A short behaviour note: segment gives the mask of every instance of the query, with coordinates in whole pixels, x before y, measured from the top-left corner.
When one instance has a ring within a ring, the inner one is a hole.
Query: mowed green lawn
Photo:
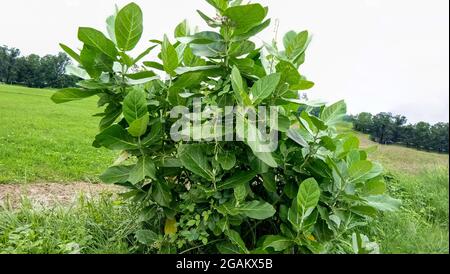
[[[61,105],[54,104],[50,99],[53,91],[41,89],[33,89],[15,86],[0,85],[0,183],[21,183],[42,181],[51,182],[98,181],[98,175],[114,160],[114,154],[104,149],[96,149],[91,146],[93,139],[97,132],[99,118],[91,116],[99,111],[96,106],[95,98]]]

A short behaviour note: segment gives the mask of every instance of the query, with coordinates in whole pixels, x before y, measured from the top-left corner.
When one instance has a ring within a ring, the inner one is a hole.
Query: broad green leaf
[[[246,197],[248,193],[247,190],[247,185],[245,184],[240,184],[235,187],[234,188],[233,193],[236,200],[236,201],[240,203],[245,200]]]
[[[140,137],[146,133],[149,122],[149,115],[147,114],[142,117],[138,119],[133,121],[128,129],[128,132],[134,137]]]
[[[354,206],[350,208],[350,211],[357,214],[361,216],[368,217],[374,217],[376,216],[378,212],[377,211],[374,207],[370,206]]]
[[[291,32],[287,33],[284,38],[284,42],[285,50],[286,54],[289,59],[293,60],[305,51],[307,47],[309,35],[307,31],[304,31],[299,33]]]
[[[250,92],[252,96],[252,100],[254,105],[258,105],[259,104],[265,99],[272,95],[275,90],[277,87],[280,80],[280,74],[271,74],[257,81],[251,89]]]
[[[134,121],[143,117],[148,113],[146,96],[144,90],[139,88],[135,88],[130,90],[128,94],[125,98],[123,102],[123,114],[126,120],[131,125]]]
[[[209,4],[216,8],[217,10],[222,11],[226,10],[228,6],[228,1],[226,0],[206,0]]]
[[[133,138],[122,126],[116,124],[104,130],[96,136],[95,141],[98,144],[112,150],[120,150],[137,149],[138,147]]]
[[[250,218],[259,220],[263,220],[272,217],[276,212],[276,211],[272,205],[266,202],[260,201],[252,201],[242,205],[237,209],[240,213],[245,215]]]
[[[103,33],[95,29],[91,28],[84,27],[80,27],[78,31],[78,36],[79,40],[87,45],[91,46],[95,48],[105,55],[114,60],[117,58],[118,53],[116,48],[113,42],[106,37]]]
[[[206,66],[188,67],[180,67],[174,70],[179,75],[191,72],[205,71],[212,70],[220,68],[220,66],[216,65],[210,65]]]
[[[243,80],[239,70],[235,65],[232,70],[231,77],[231,81],[233,89],[235,93],[236,100],[242,105],[243,105],[243,99],[241,94],[245,93],[244,85],[243,84]]]
[[[387,195],[378,195],[374,196],[370,196],[362,198],[366,201],[368,205],[373,207],[381,211],[395,211],[399,209],[401,205],[401,201],[397,199],[395,199]]]
[[[233,35],[240,35],[246,33],[254,27],[258,25],[263,21],[266,16],[266,9],[259,4],[250,4],[246,5],[232,7],[228,8],[224,13],[224,17],[225,16],[230,19],[235,30]]]
[[[152,185],[152,197],[157,204],[164,207],[169,207],[170,204],[172,200],[172,195],[169,188],[168,187],[165,182],[154,181]]]
[[[375,179],[365,182],[363,189],[363,193],[366,195],[381,195],[385,193],[386,191],[386,183],[381,179]]]
[[[107,27],[107,31],[110,39],[117,45],[117,42],[115,32],[115,22],[117,13],[113,15],[109,16],[106,21]]]
[[[91,46],[85,44],[80,54],[80,58],[83,69],[85,69],[92,78],[99,78],[103,72],[112,73],[113,71],[113,66],[114,60],[110,57],[106,55],[99,50]]]
[[[118,13],[115,20],[115,35],[118,47],[123,51],[129,51],[135,48],[140,39],[142,35],[143,29],[143,17],[142,12],[139,6],[134,3],[130,3],[122,9]]]
[[[250,41],[246,40],[243,41],[235,42],[231,44],[230,49],[229,47],[228,55],[234,57],[238,57],[251,53],[255,48],[256,47],[254,43]]]
[[[140,157],[137,163],[131,171],[130,174],[129,181],[134,184],[136,184],[142,181],[146,178],[148,177],[154,180],[156,180],[156,168],[154,163],[150,156],[142,156],[144,157]]]
[[[272,248],[277,252],[283,251],[293,246],[294,242],[290,239],[279,235],[270,235],[265,238],[265,239],[263,243],[263,249]]]
[[[108,168],[101,176],[100,174],[100,179],[105,183],[113,184],[118,183],[123,183],[127,182],[129,177],[132,166],[115,166]]]
[[[298,129],[292,128],[288,130],[287,135],[290,139],[294,141],[301,146],[304,147],[308,148],[309,146],[309,144],[305,138],[300,134]]]
[[[174,35],[176,38],[181,37],[186,37],[190,35],[190,31],[189,26],[187,20],[184,20],[175,28]]]
[[[344,101],[340,101],[332,105],[325,107],[320,116],[320,119],[325,122],[326,125],[334,125],[339,122],[345,117],[347,110],[347,109],[346,105]]]
[[[54,103],[59,104],[77,100],[79,100],[93,96],[98,94],[102,91],[94,90],[88,90],[73,88],[65,88],[67,89],[62,89],[57,91],[57,92],[52,95],[51,99]]]
[[[317,206],[320,196],[321,191],[318,184],[314,178],[310,178],[303,181],[300,185],[299,191],[297,195],[297,204],[299,213],[302,215],[302,218],[306,218],[309,211],[313,209]]]
[[[236,157],[234,153],[225,151],[220,153],[217,156],[217,160],[220,164],[224,170],[230,170],[235,167],[236,161]]]
[[[273,168],[277,168],[278,167],[278,163],[275,160],[272,154],[273,153],[267,152],[261,152],[253,151],[254,155],[263,162],[269,166]]]
[[[80,55],[70,48],[64,44],[61,43],[59,44],[62,49],[71,57],[76,61],[81,64]]]
[[[230,178],[218,184],[217,187],[218,190],[222,190],[231,189],[239,185],[248,183],[249,182],[257,175],[257,173],[252,171],[243,171],[234,175]]]
[[[244,242],[240,236],[236,231],[230,229],[226,231],[226,234],[229,240],[240,249],[240,252],[244,254],[248,254],[249,252],[247,248],[246,247]]]
[[[373,164],[370,161],[364,160],[353,163],[352,165],[348,170],[348,174],[350,178],[352,181],[356,181],[360,179],[364,176],[368,174],[372,169],[373,168]]]
[[[200,145],[180,145],[178,150],[178,154],[179,158],[183,164],[184,167],[194,173],[210,181],[213,181],[215,177],[214,173],[208,160],[206,151],[204,146]]]
[[[235,41],[240,41],[248,39],[254,36],[259,33],[265,29],[269,26],[270,26],[271,20],[269,19],[254,27],[247,32],[233,37],[232,40]]]
[[[158,235],[154,232],[150,230],[137,230],[135,234],[137,241],[141,243],[142,244],[150,246],[154,244],[155,242],[159,240],[159,239]]]
[[[161,51],[161,58],[163,62],[163,66],[165,71],[169,74],[173,76],[176,74],[174,70],[178,67],[179,61],[177,52],[174,47],[170,42],[167,36],[165,34],[164,38]]]

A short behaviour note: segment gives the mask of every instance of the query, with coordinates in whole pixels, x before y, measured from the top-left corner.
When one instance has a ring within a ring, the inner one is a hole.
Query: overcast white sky
[[[331,102],[342,99],[346,100],[351,113],[366,111],[374,113],[386,111],[407,115],[410,122],[424,121],[433,122],[449,121],[449,0],[263,0],[257,1],[270,7],[269,17],[280,20],[279,36],[292,29],[298,31],[307,29],[314,34],[314,39],[308,52],[307,61],[301,72],[317,84],[309,93],[309,98],[319,98]],[[0,44],[17,47],[25,54],[36,53],[41,55],[59,52],[58,42],[63,42],[73,47],[78,47],[77,26],[89,26],[105,31],[105,18],[113,13],[115,4],[122,6],[130,2],[123,0],[0,0]],[[136,0],[144,12],[144,39],[139,46],[140,50],[148,45],[145,41],[152,39],[160,39],[164,33],[171,33],[178,22],[187,18],[192,25],[205,26],[194,10],[201,9],[211,14],[212,10],[204,0]],[[259,39],[270,41],[274,35],[272,28],[259,35]]]

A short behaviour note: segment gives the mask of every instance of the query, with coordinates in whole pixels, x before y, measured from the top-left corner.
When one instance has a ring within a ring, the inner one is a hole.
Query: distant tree
[[[448,153],[449,151],[449,123],[438,123],[433,126],[425,122],[420,122],[414,125],[410,124],[407,125],[407,118],[402,115],[393,116],[393,114],[384,112],[373,116],[370,113],[364,112],[354,116],[349,116],[349,120],[353,123],[354,129],[358,131],[370,134],[372,140],[382,144],[402,144],[410,147]]]
[[[353,120],[354,127],[355,129],[364,133],[371,133],[373,127],[373,123],[372,118],[373,118],[371,113],[363,112],[354,117]]]
[[[430,128],[430,132],[431,136],[430,141],[430,146],[432,150],[440,152],[449,152],[449,123],[437,123]]]
[[[393,140],[391,140],[395,143],[400,142],[402,138],[403,134],[404,125],[407,123],[407,118],[404,116],[400,115],[396,115],[393,119]]]
[[[17,59],[20,55],[20,50],[19,50],[15,48],[9,48],[6,46],[0,46],[0,82],[8,83],[9,84],[13,83],[16,79],[17,73],[17,69],[16,65]]]
[[[416,148],[423,149],[430,149],[431,145],[430,144],[431,131],[431,127],[429,123],[424,122],[420,122],[415,125],[414,129],[413,138],[414,145]]]
[[[372,119],[373,124],[371,134],[372,138],[376,141],[382,144],[389,144],[394,143],[394,134],[395,126],[394,119],[392,115],[392,113],[387,113],[383,112],[374,116]]]
[[[66,66],[70,64],[70,58],[64,53],[60,53],[57,55],[47,55],[41,58],[39,55],[33,54],[26,56],[20,56],[20,50],[3,46],[0,49],[0,82],[11,84],[18,84],[40,88],[46,87],[61,88],[74,86],[77,80],[77,77],[65,75]]]

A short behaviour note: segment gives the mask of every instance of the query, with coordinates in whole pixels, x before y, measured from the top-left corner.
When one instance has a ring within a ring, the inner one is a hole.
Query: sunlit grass
[[[15,86],[0,85],[0,183],[11,182],[24,182],[47,181],[57,182],[84,181],[98,181],[97,177],[113,160],[115,154],[105,149],[97,149],[91,146],[93,140],[97,132],[99,118],[91,116],[99,111],[96,106],[95,97],[87,100],[60,105],[55,104],[49,99],[53,91],[42,89],[33,89]]]

